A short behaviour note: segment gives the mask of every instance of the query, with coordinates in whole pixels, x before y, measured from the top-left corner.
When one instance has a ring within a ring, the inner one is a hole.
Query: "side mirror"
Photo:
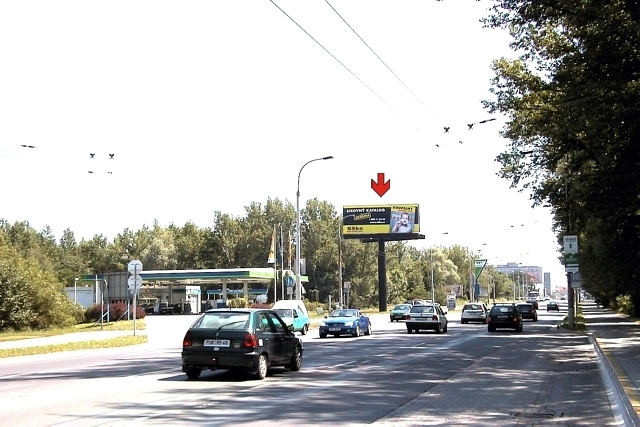
[[[324,318],[327,319],[328,317],[329,316],[325,315]]]

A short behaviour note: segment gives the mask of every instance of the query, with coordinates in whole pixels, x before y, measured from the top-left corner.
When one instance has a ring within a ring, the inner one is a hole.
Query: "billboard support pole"
[[[387,294],[386,271],[385,241],[381,237],[378,241],[379,248],[378,251],[378,268],[379,290],[379,312],[387,312]]]

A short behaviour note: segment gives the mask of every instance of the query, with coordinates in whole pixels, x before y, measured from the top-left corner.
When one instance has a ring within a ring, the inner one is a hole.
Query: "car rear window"
[[[191,327],[197,329],[212,329],[210,328],[218,329],[223,327],[226,329],[242,329],[246,327],[249,319],[249,313],[245,312],[222,312],[218,313],[206,313]]]
[[[468,304],[464,306],[463,310],[482,310],[482,308],[480,305],[476,304]]]
[[[493,313],[511,313],[514,311],[512,306],[494,306],[491,311]]]
[[[277,314],[282,317],[293,317],[293,313],[291,309],[276,309]]]
[[[426,306],[422,305],[420,306],[413,306],[411,309],[411,313],[432,313],[435,311],[434,310],[433,306]]]

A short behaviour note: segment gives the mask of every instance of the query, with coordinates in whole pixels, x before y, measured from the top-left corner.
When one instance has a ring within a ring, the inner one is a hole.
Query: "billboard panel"
[[[419,213],[418,204],[400,204],[396,205],[365,205],[343,206],[343,236],[348,236],[367,235],[376,234],[419,233],[420,229],[419,224]]]

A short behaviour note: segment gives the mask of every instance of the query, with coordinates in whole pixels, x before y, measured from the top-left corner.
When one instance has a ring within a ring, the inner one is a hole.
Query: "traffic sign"
[[[128,286],[130,290],[139,290],[142,284],[142,277],[139,275],[133,275],[128,278]]]
[[[134,275],[143,271],[143,264],[138,260],[133,260],[128,263],[128,271],[130,274],[134,274]]]
[[[477,282],[482,272],[486,266],[488,260],[484,259],[476,259],[474,263],[475,275],[475,281]]]
[[[577,265],[574,265],[570,266],[565,266],[565,272],[570,273],[574,273],[579,272],[579,268]]]
[[[581,283],[581,276],[579,272],[575,272],[571,273],[571,279],[572,287],[580,287]]]
[[[577,266],[579,263],[578,258],[579,260],[578,254],[576,253],[566,253],[564,256],[564,265],[567,266]]]
[[[564,254],[569,254],[578,253],[578,240],[577,235],[567,235],[563,237]]]

